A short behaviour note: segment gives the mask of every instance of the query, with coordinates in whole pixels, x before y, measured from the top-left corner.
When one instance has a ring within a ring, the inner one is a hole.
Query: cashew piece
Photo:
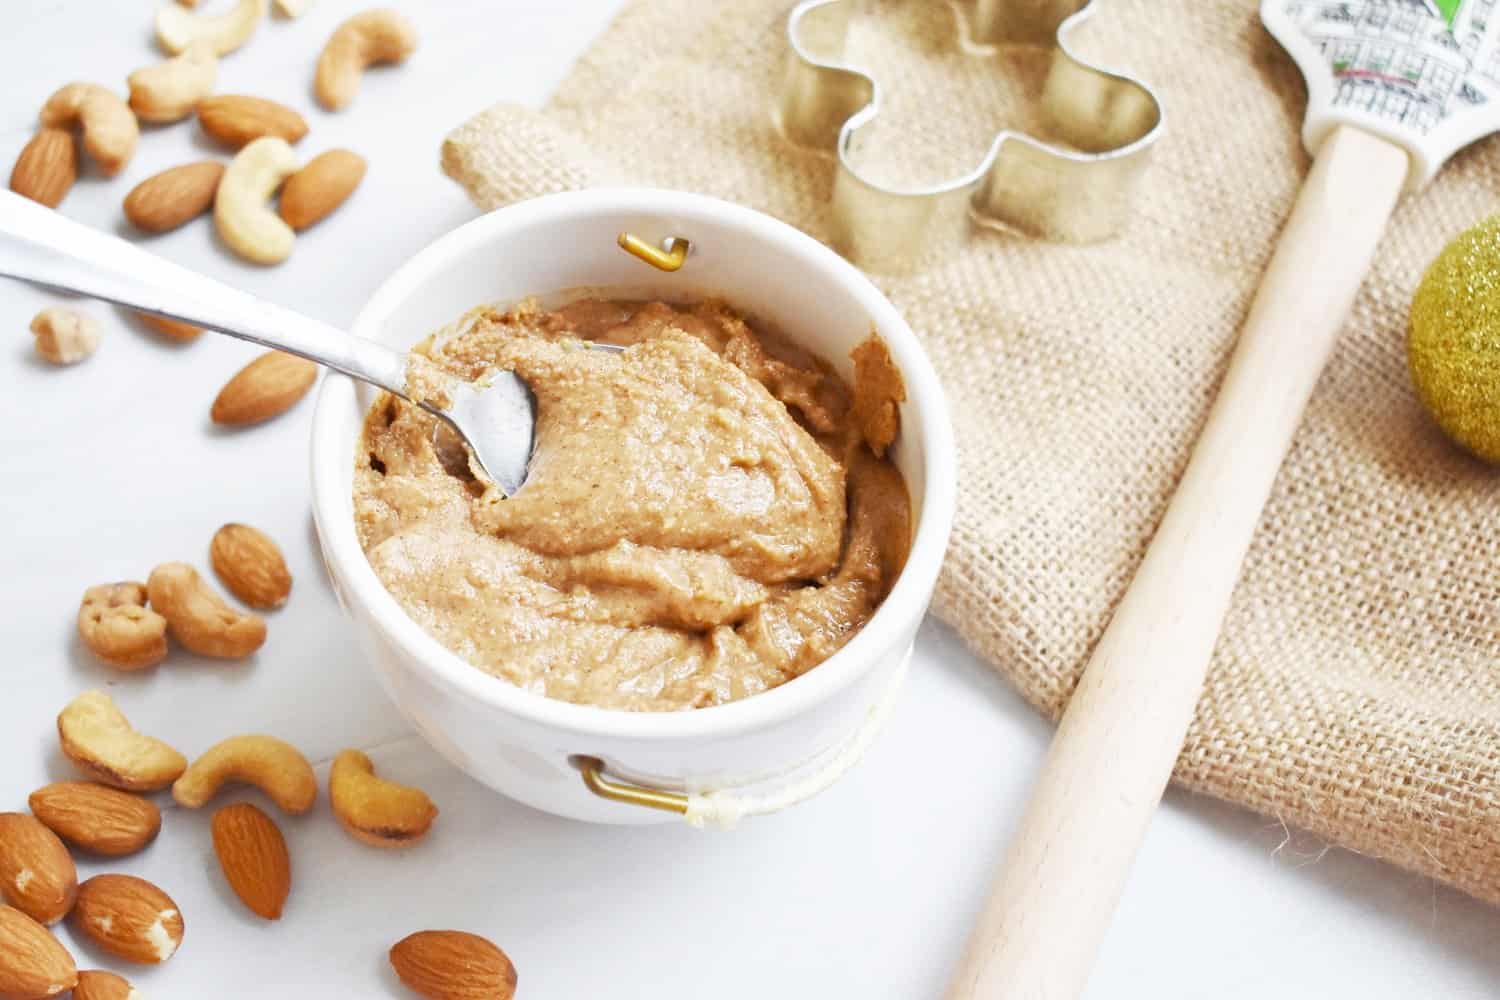
[[[342,752],[334,759],[329,776],[329,792],[333,810],[340,823],[357,840],[375,847],[398,848],[413,845],[425,835],[439,811],[422,790],[392,782],[375,776],[373,764],[366,754],[352,749]]]
[[[312,5],[315,0],[276,0],[276,7],[283,16],[294,19],[305,13]]]
[[[102,661],[121,670],[139,670],[159,663],[167,653],[166,621],[161,615],[147,608],[147,587],[139,582],[119,582],[89,587],[84,594],[77,618],[77,628],[84,644]]]
[[[140,120],[153,123],[176,122],[190,115],[201,100],[212,93],[216,79],[218,61],[211,45],[203,41],[197,41],[188,46],[182,53],[161,63],[137,70],[129,75],[128,82],[130,92],[129,105]]]
[[[166,51],[174,55],[180,54],[196,41],[207,42],[217,56],[227,55],[240,47],[250,38],[267,9],[267,0],[237,0],[234,7],[218,15],[199,14],[178,3],[169,1],[157,10],[155,23],[157,39]]]
[[[147,585],[150,604],[165,620],[172,636],[187,649],[205,656],[233,659],[249,656],[263,644],[266,636],[265,622],[256,615],[236,611],[211,589],[193,567],[183,562],[169,562],[156,567],[149,576]]]
[[[208,803],[227,782],[236,781],[250,784],[260,789],[283,811],[290,814],[301,814],[310,810],[316,800],[317,782],[311,766],[303,755],[292,746],[272,736],[252,734],[233,737],[220,742],[201,755],[181,775],[172,786],[172,797],[185,808],[199,808]]]
[[[36,314],[29,325],[35,339],[34,347],[38,355],[54,365],[68,365],[80,362],[92,355],[97,348],[101,337],[100,324],[93,318],[63,307],[50,307]]]
[[[253,141],[240,150],[226,170],[215,197],[214,218],[220,236],[229,247],[246,260],[266,265],[279,263],[289,257],[295,241],[294,230],[269,206],[269,199],[285,180],[298,169],[297,159],[290,146],[284,139],[267,136]]]
[[[84,148],[106,174],[112,176],[118,173],[132,157],[139,137],[139,127],[134,114],[127,103],[115,93],[99,85],[88,83],[71,83],[55,92],[47,101],[39,115],[43,127],[70,128],[77,124],[82,130]]]
[[[355,97],[364,69],[373,64],[402,62],[416,49],[417,34],[414,26],[405,16],[392,9],[376,9],[357,14],[343,22],[335,31],[323,49],[317,65],[314,88],[317,99],[327,110],[337,110],[347,105]]]
[[[57,723],[61,747],[65,755],[91,777],[106,784],[131,791],[153,791],[166,787],[183,774],[188,762],[181,754],[164,742],[137,732],[108,695],[100,691],[88,691],[75,698],[58,716]]]

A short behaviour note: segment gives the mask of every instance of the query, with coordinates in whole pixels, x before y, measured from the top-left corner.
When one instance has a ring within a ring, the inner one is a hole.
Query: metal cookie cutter
[[[1068,40],[1090,17],[1093,0],[976,0],[969,12],[954,3],[967,48],[1016,43],[1053,45],[1053,55],[1040,100],[1049,140],[1008,130],[999,131],[981,161],[970,172],[929,187],[898,189],[868,180],[853,163],[851,153],[857,132],[879,114],[882,92],[876,78],[843,62],[844,45],[857,0],[804,0],[792,10],[787,23],[789,53],[776,119],[783,134],[797,144],[833,151],[837,164],[832,201],[832,245],[858,264],[881,271],[910,267],[963,238],[971,221],[1064,242],[1093,242],[1115,235],[1125,223],[1132,188],[1164,126],[1158,97],[1142,82],[1092,65],[1071,53]]]

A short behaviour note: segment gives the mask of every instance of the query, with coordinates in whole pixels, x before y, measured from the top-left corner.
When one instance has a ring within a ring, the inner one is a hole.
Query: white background
[[[156,340],[112,307],[83,303],[107,328],[99,354],[78,368],[57,370],[34,359],[26,323],[52,296],[0,281],[0,501],[9,527],[0,550],[0,809],[24,809],[27,792],[71,772],[57,750],[52,718],[73,694],[106,685],[136,724],[193,755],[229,733],[268,730],[292,741],[320,763],[347,745],[370,748],[388,775],[424,786],[443,809],[430,839],[409,853],[380,853],[347,840],[326,810],[283,823],[294,855],[294,889],[283,921],[268,925],[249,915],[225,887],[211,852],[206,815],[167,807],[163,835],[144,855],[82,871],[125,870],[157,881],[180,903],[188,925],[183,949],[166,967],[128,972],[151,998],[385,996],[401,993],[384,960],[387,946],[414,929],[457,926],[490,935],[517,963],[523,1000],[623,997],[936,998],[956,958],[1049,733],[1008,687],[936,623],[924,629],[905,699],[865,763],[821,799],[723,835],[680,828],[594,829],[513,806],[452,770],[410,736],[367,672],[316,562],[306,491],[308,401],[270,425],[228,434],[209,425],[208,406],[223,381],[256,352],[212,333],[185,347]],[[1093,979],[1090,998],[1485,997],[1500,995],[1500,913],[1412,875],[1288,832],[1275,820],[1173,792],[1153,827]],[[308,90],[320,44],[354,5],[322,0],[300,22],[273,19],[221,67],[219,91],[266,95],[299,108],[312,126],[299,154],[345,145],[368,157],[371,171],[350,204],[302,237],[286,265],[258,270],[230,258],[204,219],[148,245],[166,256],[333,323],[347,323],[381,279],[418,248],[475,213],[436,165],[443,133],[495,99],[540,103],[617,6],[614,0],[545,4],[478,1],[405,6],[422,27],[422,47],[406,67],[369,76],[353,106],[334,116],[317,109]],[[124,677],[94,663],[74,638],[73,613],[86,585],[144,575],[160,560],[205,561],[211,532],[229,519],[258,524],[282,543],[297,581],[289,606],[270,616],[270,639],[254,660],[232,666],[178,653],[145,676]],[[123,88],[126,73],[153,60],[148,2],[7,0],[0,46],[0,160],[12,162],[50,91],[76,78]],[[124,232],[119,203],[133,184],[160,169],[217,152],[190,123],[148,130],[122,178],[84,177],[62,206],[69,216]],[[62,931],[84,967],[114,963]]]

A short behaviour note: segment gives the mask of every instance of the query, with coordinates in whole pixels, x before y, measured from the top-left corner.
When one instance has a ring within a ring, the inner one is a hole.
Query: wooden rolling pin
[[[1142,839],[1181,750],[1244,556],[1306,404],[1355,296],[1408,174],[1408,154],[1402,147],[1352,127],[1338,126],[1323,140],[1246,320],[1222,386],[1173,499],[1124,598],[1091,658],[1064,714],[1004,864],[949,993],[950,1000],[1066,1000],[1080,995]]]

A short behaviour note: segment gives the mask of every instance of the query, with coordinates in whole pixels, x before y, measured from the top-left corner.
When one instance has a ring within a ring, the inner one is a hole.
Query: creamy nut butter
[[[904,387],[883,343],[873,335],[855,350],[853,389],[824,362],[715,301],[695,304],[587,299],[548,311],[529,301],[508,310],[476,308],[423,348],[438,371],[475,381],[494,369],[512,369],[530,384],[538,400],[536,449],[526,484],[509,499],[472,478],[458,443],[425,412],[392,396],[381,397],[367,418],[353,490],[358,533],[374,571],[411,616],[444,645],[486,672],[549,697],[625,710],[674,710],[716,705],[767,690],[804,673],[834,653],[869,619],[900,571],[910,543],[910,508],[903,479],[884,453],[896,435]],[[622,353],[588,350],[583,339],[626,346]]]

